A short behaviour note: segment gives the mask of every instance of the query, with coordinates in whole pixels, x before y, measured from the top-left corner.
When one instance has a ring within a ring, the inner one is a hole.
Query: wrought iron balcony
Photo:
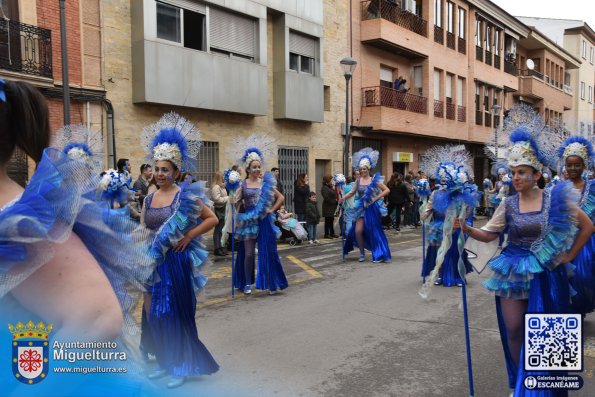
[[[456,110],[456,105],[453,103],[448,103],[448,102],[444,105],[446,105],[446,118],[451,120],[455,120]]]
[[[444,104],[442,101],[434,99],[434,117],[443,118],[444,116]]]
[[[427,114],[428,102],[427,98],[405,92],[399,92],[391,88],[379,86],[362,88],[362,103],[364,107],[375,106],[384,106],[416,113]]]
[[[461,122],[465,122],[466,120],[466,108],[463,106],[457,106],[457,120]]]
[[[463,38],[459,37],[458,40],[458,51],[462,54],[466,54],[466,40]]]
[[[0,18],[0,69],[8,70],[21,73],[49,78],[53,78],[52,69],[52,55],[51,32],[50,30],[19,22]]]
[[[476,45],[476,60],[481,61],[483,61],[483,48],[479,46]]]
[[[410,12],[403,10],[396,4],[392,1],[386,0],[365,0],[361,2],[362,12],[362,20],[369,20],[378,18],[382,18],[407,29],[422,36],[427,37],[427,21]]]
[[[518,75],[518,71],[514,62],[510,62],[506,60],[504,62],[504,71],[509,74],[516,76]]]
[[[434,41],[439,44],[444,44],[444,29],[436,25],[434,25]]]
[[[446,33],[447,41],[447,47],[453,49],[454,51],[455,47],[455,37],[454,33],[448,32]]]

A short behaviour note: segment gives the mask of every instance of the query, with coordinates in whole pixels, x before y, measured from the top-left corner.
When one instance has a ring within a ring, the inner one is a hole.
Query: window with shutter
[[[216,52],[252,60],[256,59],[257,45],[257,20],[252,18],[217,8],[210,8],[209,19],[210,51]]]
[[[311,74],[315,74],[315,60],[317,59],[318,43],[318,39],[314,37],[298,33],[290,30],[289,33],[289,57],[290,63],[289,68],[296,71]]]

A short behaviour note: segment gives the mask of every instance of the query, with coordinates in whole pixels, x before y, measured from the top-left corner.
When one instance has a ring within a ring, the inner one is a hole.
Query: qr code
[[[582,323],[580,314],[525,314],[524,362],[526,371],[541,371],[545,370],[562,371],[582,371]]]

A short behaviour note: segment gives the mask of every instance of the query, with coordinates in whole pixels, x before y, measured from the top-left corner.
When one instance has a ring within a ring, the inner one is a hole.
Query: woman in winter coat
[[[321,194],[323,199],[322,208],[322,215],[325,219],[325,223],[324,236],[325,239],[331,239],[338,238],[334,231],[334,218],[336,210],[338,203],[337,197],[332,183],[332,175],[326,175],[323,179],[323,184],[321,188]]]

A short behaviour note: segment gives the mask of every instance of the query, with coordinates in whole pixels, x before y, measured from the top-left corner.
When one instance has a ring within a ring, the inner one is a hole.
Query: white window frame
[[[464,39],[466,39],[466,11],[464,8],[460,7],[458,9],[458,37]]]
[[[314,46],[312,55],[313,57],[296,51],[292,51],[291,44],[288,49],[288,69],[296,72],[310,75],[315,76],[318,74],[317,67],[317,62],[319,55],[320,42],[320,38],[313,36],[308,35],[298,31],[293,31],[289,30],[289,35],[303,36],[305,38],[313,41]],[[291,68],[291,57],[293,56],[297,57],[298,66],[298,70]],[[311,71],[306,71],[302,69],[302,63],[305,59],[308,61],[311,67]],[[290,40],[291,43],[291,37]]]
[[[452,2],[447,0],[446,4],[447,14],[446,22],[447,26],[447,32],[454,34],[455,11],[456,9],[455,4]]]
[[[590,64],[594,64],[594,57],[595,49],[594,47],[590,47],[590,51],[589,60]]]
[[[183,8],[180,7],[167,2],[161,1],[156,1],[155,10],[155,36],[156,40],[165,43],[182,47],[184,47],[184,15]],[[157,21],[158,15],[158,8],[159,4],[169,7],[175,8],[179,10],[180,16],[179,22],[180,36],[180,42],[169,40],[158,36],[158,25]]]
[[[582,47],[581,54],[583,59],[587,59],[587,44],[585,40],[582,40]]]
[[[443,12],[442,0],[434,0],[434,25],[442,28]]]
[[[591,103],[593,102],[593,86],[588,86],[588,102]]]
[[[580,84],[580,98],[584,100],[585,98],[585,82],[581,81]]]

